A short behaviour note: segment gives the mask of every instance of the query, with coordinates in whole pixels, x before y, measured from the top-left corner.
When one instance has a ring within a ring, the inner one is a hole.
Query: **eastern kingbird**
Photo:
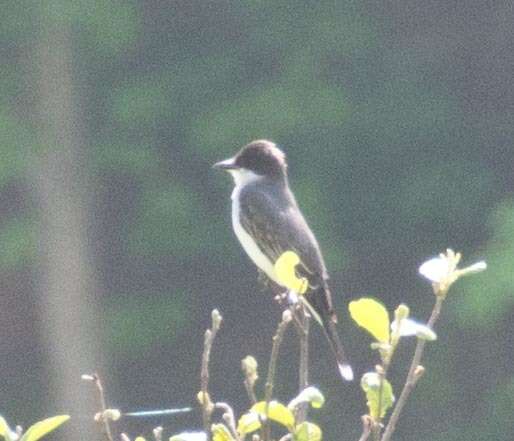
[[[251,259],[264,274],[276,284],[282,286],[275,275],[274,264],[285,251],[294,251],[299,257],[301,262],[297,267],[298,275],[307,278],[309,287],[304,295],[321,320],[325,334],[335,355],[342,377],[347,380],[353,380],[353,371],[346,358],[336,328],[337,320],[327,282],[328,276],[318,243],[306,222],[288,185],[287,166],[284,153],[272,142],[265,140],[256,140],[245,146],[233,157],[215,164],[215,168],[226,170],[231,174],[235,182],[235,187],[232,193],[232,222],[234,231],[242,246]]]

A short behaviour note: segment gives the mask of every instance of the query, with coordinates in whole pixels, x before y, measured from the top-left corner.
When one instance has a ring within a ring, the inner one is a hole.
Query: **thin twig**
[[[359,437],[359,441],[367,441],[371,433],[371,430],[373,423],[372,419],[367,415],[364,415],[361,417],[363,429],[360,439]]]
[[[389,362],[387,361],[381,365],[377,365],[375,369],[379,377],[380,384],[378,394],[378,402],[377,409],[378,413],[377,420],[371,424],[371,432],[373,433],[373,437],[375,441],[379,441],[381,433],[382,425],[382,412],[383,398],[384,380],[386,379],[389,366]]]
[[[245,388],[247,392],[249,399],[252,405],[256,404],[257,402],[257,398],[254,390],[253,385],[248,382],[248,379],[245,378],[244,382]]]
[[[270,358],[270,362],[268,368],[267,378],[265,388],[265,400],[267,404],[271,401],[273,390],[273,385],[274,377],[276,369],[276,365],[278,358],[280,346],[286,329],[292,318],[290,310],[284,311],[282,319],[277,328],[276,334],[273,338],[273,343],[272,350]]]
[[[211,329],[207,329],[204,336],[204,348],[202,356],[201,375],[201,398],[203,426],[208,440],[210,440],[210,425],[211,415],[214,407],[208,394],[209,372],[209,364],[212,345],[221,324],[222,318],[218,310],[214,309],[211,314],[212,320],[212,325]]]
[[[93,380],[98,392],[99,399],[101,411],[101,419],[104,425],[105,432],[107,437],[109,441],[113,441],[113,437],[112,432],[110,425],[110,418],[107,418],[104,416],[107,409],[106,400],[103,386],[100,378],[97,372],[92,375]]]
[[[300,343],[299,377],[299,393],[307,387],[309,386],[309,338],[310,318],[302,304],[300,311],[299,325],[296,326],[298,332]],[[298,406],[295,416],[298,424],[304,421],[307,417],[309,403],[303,403]]]
[[[299,392],[309,386],[309,341],[310,317],[306,313],[305,309],[302,306],[302,321],[303,329],[299,332],[300,342],[300,356],[299,379]]]
[[[280,346],[285,332],[292,319],[292,315],[290,310],[285,310],[282,316],[282,319],[277,328],[276,334],[274,335],[272,349],[270,359],[265,387],[265,401],[266,403],[265,412],[266,417],[268,413],[269,402],[271,401],[273,391],[274,379]],[[267,417],[263,428],[263,441],[269,441],[270,437],[270,426]]]
[[[245,377],[244,381],[244,385],[248,395],[250,402],[253,404],[257,403],[257,399],[254,388],[255,383],[258,379],[258,366],[257,362],[254,357],[248,356],[243,359],[241,364]]]
[[[420,365],[421,360],[426,342],[426,340],[418,339],[413,358],[409,370],[406,381],[397,403],[392,413],[382,437],[381,441],[389,441],[395,430],[397,422],[409,396],[424,371]],[[432,329],[440,314],[442,305],[444,300],[444,296],[436,296],[436,300],[435,304],[427,324]]]
[[[163,441],[163,437],[162,436],[163,432],[163,428],[162,426],[158,426],[154,428],[152,432],[154,436],[155,441]]]

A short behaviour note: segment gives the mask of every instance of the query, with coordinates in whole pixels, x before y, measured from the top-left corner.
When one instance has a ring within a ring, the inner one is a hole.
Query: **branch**
[[[265,403],[266,401],[265,415],[267,416],[268,412],[269,403],[271,400],[273,392],[274,379],[279,352],[279,349],[285,332],[292,319],[291,311],[287,309],[283,312],[282,319],[278,326],[275,336],[273,338],[273,343],[265,388]],[[263,440],[268,441],[270,438],[270,428],[268,419],[266,419],[263,429]]]
[[[247,392],[249,399],[252,405],[257,403],[257,399],[254,388],[256,382],[258,378],[258,366],[257,362],[253,356],[247,356],[242,360],[241,365],[243,371],[245,376],[244,383],[245,388]]]
[[[396,405],[392,413],[383,435],[381,441],[389,441],[396,428],[397,422],[409,396],[418,381],[424,373],[424,369],[420,364],[426,342],[426,340],[418,339],[414,354],[407,377],[406,382]],[[442,305],[444,300],[444,296],[438,295],[431,314],[427,324],[432,329],[440,314]]]
[[[154,436],[155,441],[163,441],[162,432],[163,434],[163,428],[162,426],[158,426],[154,428],[152,432]]]
[[[371,418],[367,415],[364,415],[361,417],[363,429],[360,439],[359,437],[359,441],[367,441],[371,433],[372,425],[373,427],[373,422]]]
[[[389,366],[389,360],[387,360],[381,365],[376,365],[375,369],[380,379],[380,383],[378,397],[378,403],[377,407],[378,413],[378,421],[372,421],[370,427],[373,437],[375,441],[380,441],[380,434],[382,427],[382,410],[383,398],[384,380],[386,379]],[[364,425],[364,419],[363,422]]]
[[[309,338],[310,318],[303,305],[302,305],[299,311],[300,315],[299,320],[295,321],[296,326],[299,337],[300,343],[299,377],[299,393],[307,387],[309,386]],[[306,419],[308,410],[308,403],[303,403],[297,408],[296,415],[296,420],[298,424],[302,422]]]
[[[114,441],[110,425],[110,421],[112,418],[107,407],[106,402],[105,395],[102,383],[99,374],[95,373],[91,375],[87,374],[82,375],[82,379],[88,381],[93,381],[98,392],[98,397],[100,405],[100,411],[95,416],[95,421],[101,422],[103,423],[106,436],[109,441]]]
[[[273,338],[273,344],[272,349],[265,388],[265,400],[267,404],[271,401],[273,390],[273,384],[279,352],[279,349],[286,329],[292,318],[291,312],[289,310],[285,310],[282,316],[282,320],[279,324],[275,335]]]
[[[210,421],[214,406],[211,401],[208,393],[209,373],[209,364],[212,345],[218,331],[221,325],[222,317],[218,310],[214,309],[211,314],[212,321],[212,325],[211,329],[207,329],[204,336],[204,348],[202,356],[201,375],[201,391],[199,395],[199,400],[202,406],[202,417],[204,430],[208,439],[210,439]]]
[[[302,306],[302,327],[299,331],[300,345],[300,356],[299,379],[299,392],[300,392],[309,386],[309,351],[308,342],[310,323],[310,319],[306,312]]]

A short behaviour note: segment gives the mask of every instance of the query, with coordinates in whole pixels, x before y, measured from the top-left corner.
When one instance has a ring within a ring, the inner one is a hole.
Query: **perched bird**
[[[341,376],[348,381],[353,380],[353,371],[346,358],[336,328],[337,320],[327,282],[328,276],[317,240],[306,222],[289,187],[285,155],[272,141],[258,140],[245,145],[234,157],[214,164],[213,168],[225,170],[231,174],[236,185],[232,193],[232,222],[235,233],[245,251],[258,268],[272,281],[283,288],[275,273],[274,263],[285,251],[293,251],[301,259],[296,271],[309,282],[305,297],[320,319],[326,336],[335,355]]]

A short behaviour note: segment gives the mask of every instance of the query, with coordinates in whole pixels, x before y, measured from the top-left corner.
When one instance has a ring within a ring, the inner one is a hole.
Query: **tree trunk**
[[[95,404],[95,391],[92,385],[81,382],[81,374],[90,373],[99,368],[99,341],[98,315],[96,311],[97,289],[89,254],[90,233],[86,192],[86,165],[84,158],[76,97],[73,93],[73,56],[70,25],[62,22],[54,25],[48,21],[42,25],[42,32],[35,47],[35,81],[37,85],[36,108],[40,147],[34,151],[31,160],[32,181],[34,185],[34,196],[39,209],[40,228],[39,261],[39,280],[36,286],[40,303],[43,345],[49,366],[48,376],[49,394],[46,406],[48,414],[61,413],[70,413],[73,419],[63,427],[64,439],[83,440],[99,439],[92,422],[93,414],[99,408]]]

